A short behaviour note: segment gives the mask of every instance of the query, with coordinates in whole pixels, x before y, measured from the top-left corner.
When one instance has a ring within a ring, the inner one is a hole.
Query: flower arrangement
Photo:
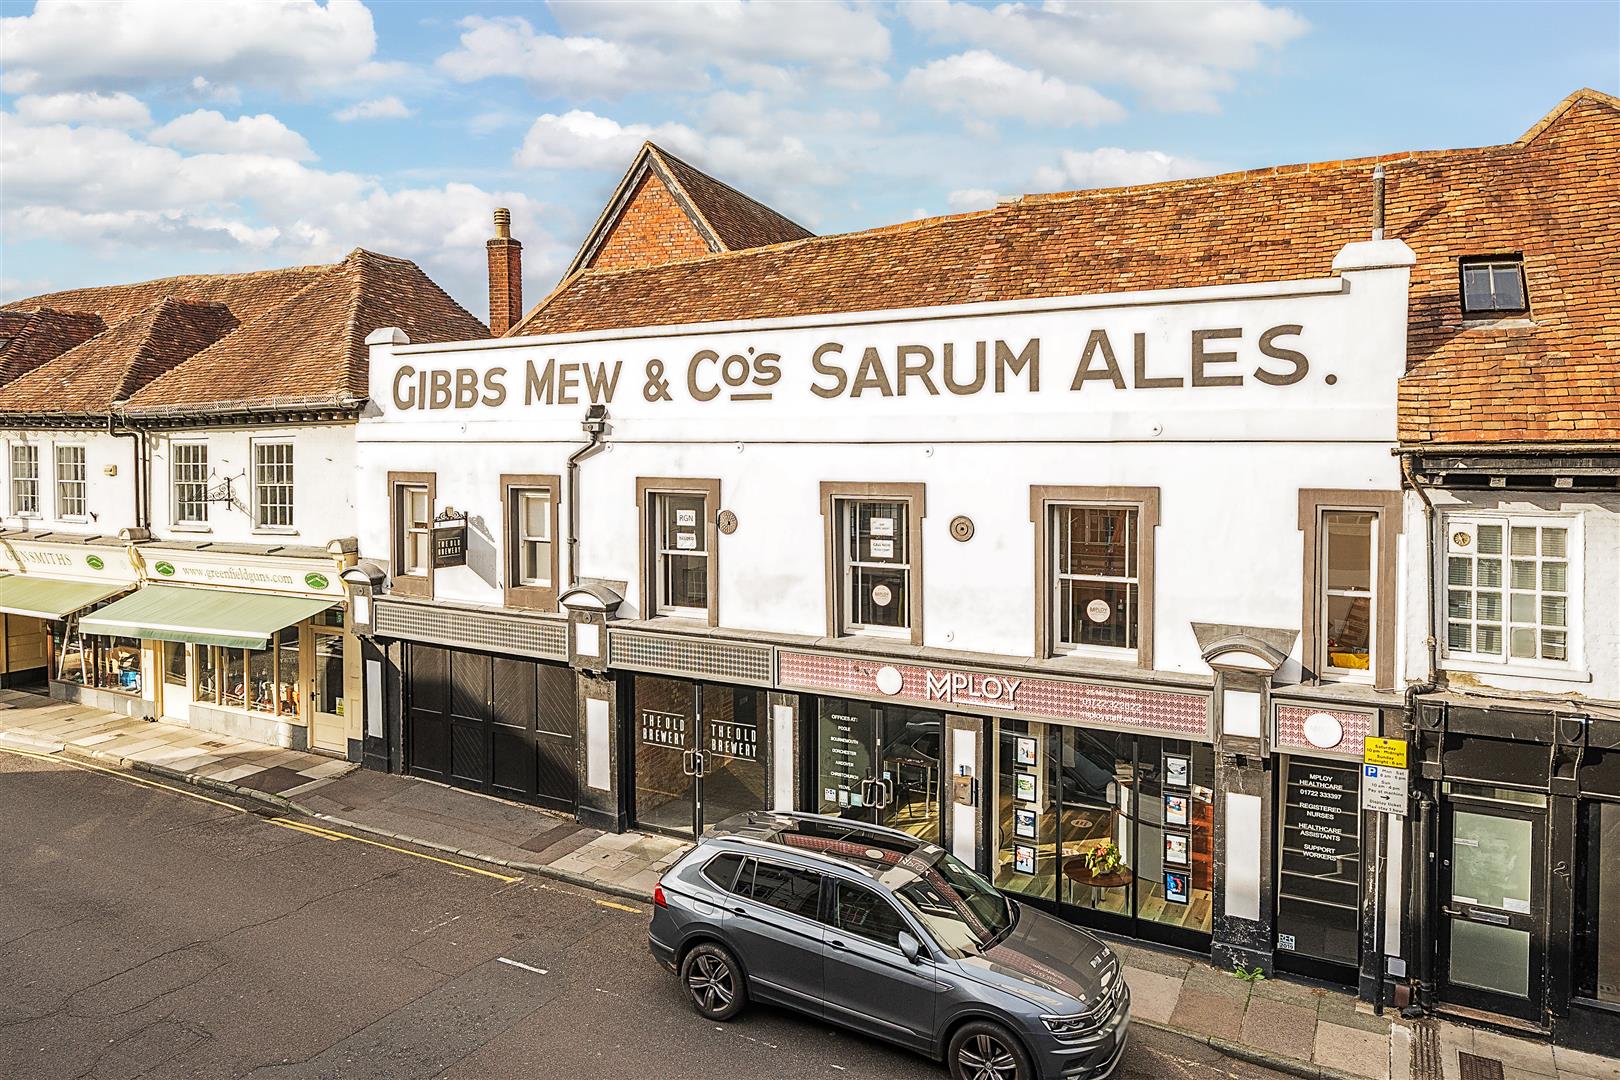
[[[1123,854],[1117,844],[1111,839],[1105,841],[1085,854],[1084,858],[1087,869],[1093,876],[1111,873],[1120,868],[1124,862]]]

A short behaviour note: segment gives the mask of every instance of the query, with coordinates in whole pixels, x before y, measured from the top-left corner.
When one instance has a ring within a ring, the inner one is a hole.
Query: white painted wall
[[[1572,694],[1610,702],[1620,700],[1620,496],[1604,494],[1494,491],[1430,491],[1442,529],[1436,536],[1437,596],[1435,618],[1441,669],[1448,684],[1460,690],[1481,688],[1552,697]],[[1446,522],[1450,516],[1471,513],[1508,514],[1530,518],[1560,519],[1571,527],[1572,609],[1571,613],[1572,647],[1567,664],[1540,662],[1530,667],[1509,663],[1491,665],[1447,655],[1445,609]],[[1407,564],[1404,590],[1410,598],[1403,635],[1408,669],[1419,678],[1427,668],[1424,644],[1427,633],[1424,528],[1423,505],[1414,492],[1405,499],[1407,546],[1412,555]]]
[[[115,437],[103,431],[75,431],[16,429],[0,431],[0,515],[6,529],[58,530],[78,534],[116,535],[120,529],[134,522],[135,504],[133,440]],[[60,445],[80,445],[86,449],[86,516],[74,518],[62,516],[55,480],[55,448]],[[40,488],[40,514],[24,518],[18,515],[11,480],[11,447],[15,444],[32,444],[38,448]],[[112,468],[117,475],[106,474]]]
[[[1396,382],[1405,359],[1407,248],[1382,243],[1346,248],[1344,276],[1309,281],[616,333],[426,346],[393,345],[380,333],[371,357],[373,414],[357,426],[361,554],[386,564],[389,554],[386,475],[390,470],[436,472],[438,503],[470,514],[469,566],[436,573],[438,599],[501,603],[499,474],[565,472],[565,457],[584,443],[580,425],[589,397],[580,374],[572,393],[551,382],[552,404],[528,380],[568,364],[619,374],[607,403],[611,422],[607,446],[581,466],[581,574],[631,584],[622,615],[638,617],[636,477],[718,477],[739,529],[720,541],[720,619],[728,627],[818,635],[826,628],[819,481],[922,482],[928,486],[923,538],[925,644],[1027,657],[1034,648],[1034,547],[1028,489],[1035,484],[1151,486],[1162,491],[1156,562],[1157,668],[1205,673],[1189,623],[1208,620],[1297,629],[1302,605],[1302,540],[1297,520],[1299,488],[1399,489],[1394,443]],[[939,384],[944,343],[955,345],[959,376],[977,341],[1006,340],[1015,352],[1040,339],[1040,383],[1008,371],[1002,390],[953,395]],[[898,347],[925,344],[934,355],[934,395],[913,375],[904,394],[852,386],[868,346],[898,387]],[[769,392],[769,400],[694,399],[710,390],[726,356],[738,372],[771,354],[781,375],[775,382],[744,380],[738,392]],[[1241,377],[1236,386],[1191,386],[1193,330],[1237,328],[1241,337],[1208,341],[1207,350],[1238,353],[1207,372]],[[1087,340],[1096,329],[1107,332],[1126,384],[1074,380]],[[1257,346],[1266,329],[1297,325],[1275,342],[1309,357],[1305,377],[1289,385],[1267,385],[1254,371],[1288,372],[1292,362],[1262,356]],[[1147,376],[1183,380],[1175,389],[1135,386],[1134,335],[1144,334]],[[837,342],[846,384],[815,368],[817,349]],[[949,537],[948,522],[969,514],[978,530],[966,545]],[[648,381],[656,363],[668,378],[668,401]]]

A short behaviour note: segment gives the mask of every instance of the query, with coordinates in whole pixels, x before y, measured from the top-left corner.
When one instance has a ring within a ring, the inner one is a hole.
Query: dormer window
[[[1463,314],[1493,316],[1526,313],[1528,306],[1522,259],[1518,256],[1492,256],[1463,259],[1460,267]]]

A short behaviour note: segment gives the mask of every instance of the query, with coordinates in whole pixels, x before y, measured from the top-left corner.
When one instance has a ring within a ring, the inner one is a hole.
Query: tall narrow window
[[[81,519],[87,516],[87,483],[86,448],[81,445],[59,445],[55,446],[55,468],[57,516],[66,519]]]
[[[289,442],[254,442],[253,447],[254,471],[253,482],[256,526],[263,528],[290,528],[293,524],[293,444]]]
[[[397,486],[400,514],[399,524],[400,530],[398,560],[400,573],[412,576],[426,576],[431,568],[432,552],[432,511],[428,488],[424,485],[405,484]]]
[[[504,600],[507,607],[543,611],[556,611],[559,590],[560,564],[558,539],[558,494],[561,489],[561,477],[554,474],[502,474],[500,478],[504,528]]]
[[[523,587],[548,587],[553,585],[551,524],[553,511],[552,493],[546,489],[515,489],[512,494],[515,504],[513,517],[515,534],[513,540],[517,564],[516,582]]]
[[[11,446],[10,463],[13,513],[23,516],[36,516],[40,513],[39,470],[39,454],[37,445],[14,442]]]
[[[1446,636],[1447,656],[1504,663],[1568,662],[1571,658],[1572,549],[1569,524],[1532,519],[1447,517]]]
[[[1321,587],[1321,670],[1342,675],[1363,676],[1371,673],[1376,620],[1375,567],[1377,513],[1363,511],[1329,510],[1322,512],[1322,565],[1318,580]]]
[[[1135,507],[1059,505],[1050,506],[1052,635],[1055,649],[1066,651],[1090,647],[1136,650],[1139,636],[1139,513]]]
[[[907,500],[845,499],[838,502],[841,543],[840,559],[843,629],[847,632],[887,633],[911,629],[912,574],[912,542]]]
[[[701,618],[707,618],[709,602],[708,590],[709,560],[706,500],[702,494],[659,492],[653,498],[657,607],[658,613]]]
[[[208,521],[207,492],[208,466],[208,445],[203,442],[181,442],[172,444],[172,475],[175,524],[202,524]]]

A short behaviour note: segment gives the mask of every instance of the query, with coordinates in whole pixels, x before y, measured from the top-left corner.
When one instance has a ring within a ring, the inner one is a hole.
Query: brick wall
[[[588,265],[589,269],[612,270],[651,266],[708,254],[710,249],[695,225],[658,176],[649,171],[638,184],[624,210]]]

